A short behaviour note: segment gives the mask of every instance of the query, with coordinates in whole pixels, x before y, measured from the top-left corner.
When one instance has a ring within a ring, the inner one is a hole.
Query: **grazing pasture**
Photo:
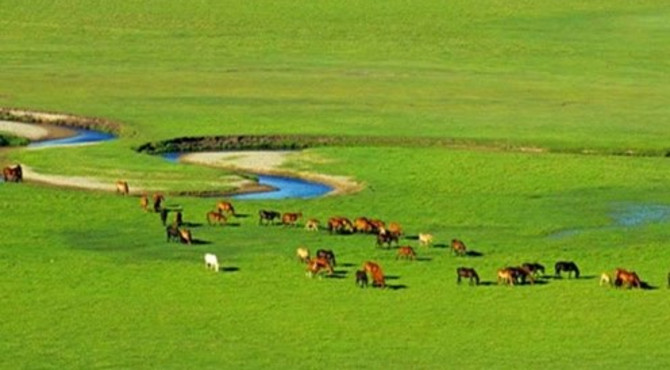
[[[667,70],[670,9],[658,1],[471,2],[335,1],[304,3],[289,1],[220,2],[132,1],[96,2],[69,0],[54,2],[5,0],[0,11],[0,105],[107,118],[122,124],[118,139],[101,145],[33,150],[2,149],[0,168],[19,163],[41,173],[92,177],[111,185],[120,178],[130,183],[130,195],[54,188],[34,182],[0,183],[0,368],[361,368],[567,368],[669,368],[667,307],[670,264],[670,163],[665,156],[670,135]],[[215,168],[177,164],[131,150],[145,142],[182,136],[280,133],[347,135],[350,146],[313,148],[294,154],[284,168],[353,178],[366,186],[355,194],[304,200],[235,200],[235,220],[224,227],[209,227],[204,217],[218,199],[177,196],[172,192],[234,189],[240,175]],[[398,242],[377,249],[374,233],[355,232],[351,222],[329,233],[326,221],[336,216],[354,220],[361,215],[403,225]],[[296,257],[296,248],[332,250],[338,259],[332,273],[310,280]],[[497,285],[497,269],[532,261],[548,268],[533,284]],[[183,210],[183,224],[192,234],[191,243],[165,242],[170,236],[157,211],[169,206]],[[644,281],[625,280],[636,289],[607,289],[599,286],[599,275],[621,265]],[[357,288],[356,273],[366,261],[376,261],[383,270],[386,288]],[[299,210],[305,220],[322,219],[322,228],[281,227],[281,214]],[[412,138],[397,148],[357,144],[356,137],[391,136]],[[454,283],[454,271],[463,265],[475,269],[481,281],[477,286]],[[580,278],[555,278],[553,268],[558,261],[573,261],[580,269]],[[414,261],[396,260],[398,245],[414,247],[420,256]],[[216,274],[202,267],[204,253],[214,254],[223,265]],[[166,195],[159,204],[133,196],[133,188]],[[453,255],[450,242],[458,237],[472,254]],[[431,248],[419,248],[418,234],[429,230],[433,238]],[[444,139],[439,146],[420,145],[423,137]]]

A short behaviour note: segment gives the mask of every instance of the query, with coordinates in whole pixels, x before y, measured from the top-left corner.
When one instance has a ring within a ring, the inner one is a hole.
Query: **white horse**
[[[297,248],[296,253],[297,258],[302,262],[304,263],[308,263],[310,258],[310,253],[308,249],[307,248],[299,247],[301,248]]]
[[[433,235],[425,233],[419,233],[418,237],[421,246],[429,246],[433,241]]]
[[[207,269],[211,268],[218,273],[219,269],[219,264],[218,259],[216,255],[210,253],[206,253],[204,256],[206,267]]]

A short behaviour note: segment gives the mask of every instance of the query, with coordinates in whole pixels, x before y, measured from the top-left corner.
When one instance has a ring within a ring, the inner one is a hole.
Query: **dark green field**
[[[670,201],[668,153],[670,7],[657,1],[527,1],[379,2],[353,1],[300,3],[287,1],[223,2],[133,1],[3,1],[0,11],[0,106],[105,118],[122,124],[118,140],[94,146],[37,150],[2,149],[1,166],[20,162],[41,173],[88,177],[111,182],[122,177],[134,185],[171,191],[231,188],[224,170],[172,163],[131,150],[145,142],[188,136],[239,134],[301,134],[408,138],[395,147],[362,144],[308,149],[293,159],[288,168],[353,178],[366,186],[360,193],[307,200],[234,201],[241,216],[224,228],[206,226],[205,215],[219,198],[168,197],[167,204],[181,204],[199,245],[168,244],[157,214],[142,212],[135,197],[51,187],[30,182],[0,185],[0,368],[431,368],[665,368],[670,366],[670,326],[667,321]],[[338,235],[277,226],[258,227],[258,209],[298,212],[325,222],[330,216],[368,216],[401,223],[410,238],[424,231],[436,235],[435,247],[420,247],[413,237],[399,242],[416,247],[419,261],[396,261],[395,250],[376,249],[373,235]],[[551,276],[558,260],[574,260],[583,272],[579,279],[542,278],[540,284],[509,287],[496,284],[496,269],[538,260]],[[340,278],[309,279],[293,254],[298,246],[334,249]],[[598,286],[600,273],[618,267],[635,270],[652,289],[616,289]],[[379,262],[388,278],[389,289],[357,289],[353,273],[367,259]],[[456,267],[474,266],[485,283],[477,287],[456,284]],[[480,257],[455,257],[445,247],[453,237],[461,239]],[[224,268],[219,274],[204,269],[205,252],[216,253]],[[450,145],[417,145],[419,138],[442,139]]]

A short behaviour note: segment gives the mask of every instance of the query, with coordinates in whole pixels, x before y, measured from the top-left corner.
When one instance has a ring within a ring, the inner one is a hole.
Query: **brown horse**
[[[382,228],[378,235],[377,233],[376,240],[376,244],[378,247],[382,247],[385,243],[389,249],[390,248],[393,241],[394,242],[398,245],[398,236],[389,232]]]
[[[474,268],[460,267],[456,269],[457,273],[457,283],[460,284],[462,278],[469,278],[469,281],[470,285],[479,285],[480,280],[479,277]]]
[[[328,229],[330,234],[334,231],[339,234],[353,233],[354,227],[352,223],[348,218],[342,217],[331,217],[328,221]]]
[[[116,182],[116,192],[121,194],[124,195],[128,195],[129,193],[129,189],[128,184],[126,181],[122,181],[120,180]]]
[[[366,217],[359,217],[354,220],[353,227],[354,227],[354,231],[362,233],[371,233],[374,227],[373,226]]]
[[[416,254],[414,249],[410,246],[400,246],[397,253],[396,258],[396,260],[400,258],[415,260],[416,258]]]
[[[378,286],[382,288],[386,287],[384,275],[382,271],[380,266],[374,262],[368,261],[363,264],[363,271],[371,274],[372,280],[372,286]]]
[[[374,233],[376,234],[380,232],[381,230],[386,228],[386,224],[382,221],[378,219],[368,219],[369,224],[372,226],[372,231],[371,229],[370,233]]]
[[[387,230],[389,232],[394,235],[399,237],[399,236],[403,235],[403,231],[401,226],[398,223],[394,222],[390,222],[388,227]]]
[[[216,212],[214,211],[209,211],[206,215],[207,220],[209,225],[217,224],[221,226],[225,225],[227,221],[227,218],[223,214],[219,208]]]
[[[641,288],[642,284],[640,279],[636,272],[626,270],[618,267],[615,271],[615,286],[619,287],[624,286],[630,289],[634,287]]]
[[[284,213],[282,216],[282,224],[285,226],[296,226],[297,224],[297,220],[302,217],[302,213],[300,212],[298,213]]]
[[[21,165],[19,164],[16,165],[12,167],[11,166],[3,168],[3,178],[5,182],[17,182],[15,183],[21,182],[23,178],[22,169]]]
[[[321,271],[326,270],[330,276],[335,272],[332,266],[326,258],[321,258],[317,257],[309,260],[307,268],[307,276],[312,277]]]
[[[461,240],[457,239],[452,239],[451,243],[451,247],[452,253],[458,256],[464,256],[466,253],[467,249],[465,245]]]
[[[160,193],[154,193],[152,197],[153,204],[153,208],[156,213],[160,212],[162,208],[162,203],[165,199],[163,195]]]
[[[149,202],[148,197],[146,193],[143,193],[140,198],[140,200],[139,202],[141,207],[144,211],[148,211]]]
[[[231,202],[225,201],[219,201],[216,206],[216,209],[220,211],[220,212],[229,213],[234,216],[235,216],[235,210]]]
[[[530,269],[524,267],[520,267],[507,267],[506,269],[511,271],[514,279],[517,283],[521,284],[525,284],[527,279],[531,284],[534,284],[535,280],[534,276]]]

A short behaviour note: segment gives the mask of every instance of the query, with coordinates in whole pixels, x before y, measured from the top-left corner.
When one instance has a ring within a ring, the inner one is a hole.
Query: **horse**
[[[371,233],[373,229],[373,226],[366,217],[359,217],[355,219],[353,223],[353,227],[355,232],[366,233]]]
[[[397,244],[399,243],[398,238],[398,236],[389,232],[384,229],[382,229],[378,235],[377,233],[376,240],[376,244],[379,248],[385,244],[390,248],[393,241]]]
[[[334,272],[333,268],[330,264],[327,259],[323,258],[318,258],[318,257],[309,260],[307,268],[307,274],[310,278],[317,274],[322,270],[328,271],[328,275],[332,275]]]
[[[123,195],[128,195],[129,193],[129,189],[128,184],[126,181],[122,181],[120,180],[116,182],[116,193],[119,193]]]
[[[179,233],[179,237],[181,242],[185,244],[192,244],[192,238],[191,231],[187,229],[178,229]]]
[[[627,286],[629,289],[634,287],[641,288],[641,281],[639,277],[635,272],[626,270],[618,267],[615,271],[615,286],[619,287],[622,286]]]
[[[501,283],[505,283],[509,286],[513,286],[515,281],[514,272],[508,268],[503,268],[505,269],[499,269],[497,272],[497,282],[500,286]]]
[[[386,288],[385,279],[383,273],[380,266],[374,262],[368,261],[363,264],[363,271],[371,274],[372,280],[372,286],[378,286],[382,288]]]
[[[560,273],[563,271],[567,271],[569,279],[571,277],[571,273],[574,272],[575,278],[579,278],[580,274],[580,272],[577,266],[574,262],[570,261],[560,261],[555,263],[555,276],[560,277]]]
[[[462,278],[469,278],[469,284],[472,285],[479,285],[480,280],[479,277],[474,268],[459,267],[456,271],[457,273],[457,284],[460,284]]]
[[[22,168],[20,164],[18,164],[14,166],[10,166],[3,168],[3,178],[5,182],[22,182],[23,176],[22,172]]]
[[[420,245],[423,246],[429,246],[432,244],[433,240],[433,235],[425,233],[419,233],[418,236]]]
[[[414,250],[411,246],[400,246],[396,255],[396,261],[400,258],[415,260],[416,258],[416,254]]]
[[[283,225],[286,226],[296,226],[297,224],[297,220],[302,217],[302,212],[297,212],[299,213],[284,213],[282,216],[281,220]]]
[[[141,207],[144,211],[148,211],[149,202],[148,197],[146,193],[143,193],[140,198],[140,200],[139,202]]]
[[[370,233],[374,233],[376,234],[380,232],[381,230],[386,228],[386,226],[384,222],[378,219],[368,219],[369,224],[372,226]]]
[[[204,256],[205,264],[207,269],[212,268],[214,272],[215,271],[218,272],[219,270],[219,264],[218,259],[216,255],[210,253],[206,253]]]
[[[222,226],[227,223],[227,218],[223,214],[219,208],[216,212],[214,211],[209,211],[206,215],[208,225],[218,224],[218,225]]]
[[[521,284],[525,284],[527,279],[528,279],[531,284],[534,284],[535,280],[532,272],[528,269],[524,267],[520,267],[507,267],[506,269],[512,271],[512,276],[517,283]]]
[[[458,256],[464,256],[466,253],[467,249],[465,245],[461,240],[457,239],[452,239],[451,243],[451,247],[452,253]]]
[[[612,279],[610,275],[608,273],[604,272],[603,272],[600,277],[599,285],[602,286],[606,284],[611,286],[612,284]]]
[[[220,211],[221,212],[229,213],[234,216],[235,216],[235,210],[231,202],[225,201],[219,201],[216,206],[216,209]]]
[[[263,225],[265,220],[265,224],[273,223],[275,219],[279,219],[281,215],[280,214],[280,213],[275,211],[269,210],[259,210],[259,225]]]
[[[305,229],[311,231],[318,231],[319,227],[319,221],[316,219],[313,218],[308,220],[307,221],[305,224]]]
[[[164,196],[160,193],[154,193],[152,197],[153,202],[153,206],[154,212],[160,212],[162,208],[162,203],[165,199]]]
[[[299,260],[304,263],[308,263],[310,259],[310,253],[308,249],[303,247],[300,247],[296,249],[296,255]]]
[[[390,222],[388,227],[387,230],[389,232],[394,235],[399,236],[403,235],[403,231],[401,226],[398,223],[394,222]]]
[[[328,227],[329,233],[333,234],[333,231],[339,234],[352,233],[354,230],[354,226],[350,220],[344,217],[331,217],[328,221]]]
[[[525,262],[527,263],[523,263],[521,267],[526,269],[536,276],[540,274],[544,275],[545,273],[545,267],[542,265],[538,263],[531,263]]]
[[[166,228],[167,242],[174,241],[180,241],[180,235],[179,228],[174,225],[168,225]]]
[[[316,253],[317,258],[323,258],[327,260],[330,264],[332,266],[336,266],[336,261],[334,252],[332,250],[319,249]]]
[[[367,287],[368,283],[368,278],[366,272],[363,270],[357,270],[355,275],[356,281],[356,285],[357,285],[362,288]]]

